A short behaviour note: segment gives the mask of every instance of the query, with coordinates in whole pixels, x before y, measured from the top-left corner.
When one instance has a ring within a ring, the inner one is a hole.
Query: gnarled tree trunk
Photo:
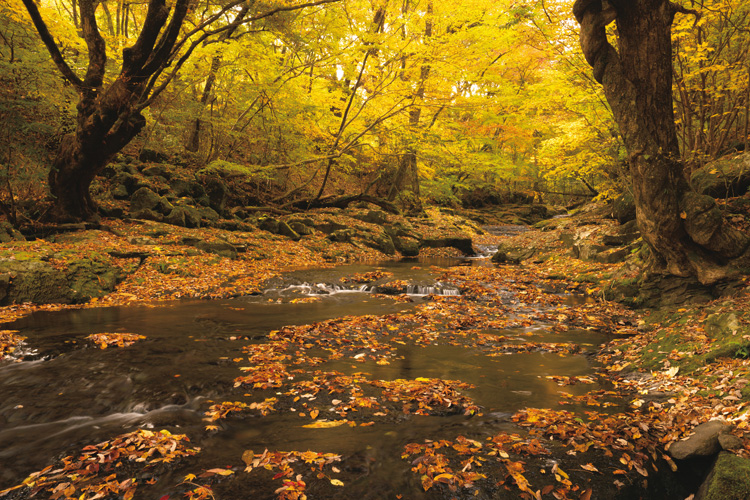
[[[652,251],[654,265],[678,276],[695,276],[706,285],[732,274],[731,260],[743,254],[750,243],[748,237],[726,224],[714,200],[692,191],[683,173],[674,120],[672,98],[672,60],[671,25],[677,12],[690,12],[667,0],[575,0],[574,13],[581,26],[580,41],[586,59],[593,68],[595,79],[602,84],[627,150],[639,229]],[[617,49],[609,43],[605,29],[611,21],[617,22]]]

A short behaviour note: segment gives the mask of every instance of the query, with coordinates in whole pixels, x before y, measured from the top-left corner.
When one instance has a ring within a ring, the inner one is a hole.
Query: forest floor
[[[596,298],[614,277],[627,280],[638,272],[631,259],[614,265],[574,259],[561,242],[561,229],[527,231],[503,237],[485,233],[455,217],[434,211],[429,220],[409,222],[438,237],[470,237],[478,244],[538,248],[536,255],[522,264],[451,268],[441,279],[461,289],[460,299],[438,298],[414,312],[369,326],[355,317],[282,330],[270,343],[248,352],[251,363],[261,368],[235,380],[250,390],[274,387],[273,381],[283,379],[292,354],[343,336],[371,350],[373,362],[388,364],[393,349],[387,341],[427,343],[435,339],[503,351],[502,339],[485,332],[509,326],[500,290],[510,290],[523,305],[534,308],[533,317],[551,323],[555,332],[579,329],[599,332],[614,338],[597,352],[599,382],[610,389],[577,397],[575,402],[592,408],[583,419],[565,410],[528,408],[515,414],[512,420],[528,432],[528,436],[498,435],[487,443],[463,436],[410,445],[403,451],[424,489],[444,492],[435,498],[486,496],[475,485],[485,482],[528,498],[592,498],[591,475],[620,489],[653,476],[660,468],[678,468],[666,452],[670,444],[688,436],[696,425],[718,417],[730,422],[740,443],[733,452],[750,458],[750,317],[747,285],[731,296],[686,307],[633,310],[616,303],[599,300],[564,306],[551,290],[575,292]],[[106,230],[65,233],[49,239],[4,244],[0,251],[19,258],[39,258],[62,269],[78,258],[93,256],[123,272],[115,291],[83,304],[21,304],[0,308],[0,321],[8,322],[38,310],[99,307],[190,298],[220,298],[257,293],[269,279],[294,269],[331,266],[348,261],[379,261],[386,256],[371,249],[314,235],[296,241],[261,231],[242,233],[110,220]],[[93,482],[91,474],[117,461],[120,451],[136,446],[135,460],[174,459],[196,452],[173,435],[135,432],[82,451],[82,458],[30,477],[26,484],[65,498],[110,490],[132,499],[138,482],[110,475]],[[459,382],[420,378],[384,387],[372,381],[338,375],[316,380],[319,388],[299,387],[301,392],[345,387],[361,399],[360,411],[354,415],[341,405],[342,418],[319,425],[369,425],[398,412],[387,404],[377,405],[362,387],[376,386],[393,401],[417,413],[463,412],[469,414],[482,412],[463,396]],[[279,499],[304,499],[306,484],[296,463],[305,463],[335,489],[341,481],[332,477],[340,457],[310,452],[242,456],[246,472],[258,467],[273,470]],[[526,462],[549,453],[550,440],[562,445],[578,464],[575,470],[550,467],[545,485]],[[249,405],[227,402],[210,407],[205,417],[213,423],[245,411],[265,414],[292,403],[267,398]],[[188,498],[212,498],[214,483],[241,470],[237,467],[211,469],[184,479]],[[182,243],[187,238],[227,242],[244,250],[234,258],[200,252]],[[17,331],[1,331],[0,355],[13,360],[14,349],[24,340]],[[574,353],[572,345],[530,342],[519,349]],[[604,409],[609,397],[624,398],[628,405],[618,413]],[[481,464],[498,459],[504,467],[489,475]],[[100,341],[120,347],[138,340],[114,337]],[[453,249],[427,249],[423,252],[438,256],[457,255]],[[589,448],[613,459],[607,463],[588,458]],[[357,349],[351,347],[335,354],[357,358]],[[560,378],[559,386],[591,382]],[[319,362],[311,358],[298,362],[313,367]],[[310,417],[315,420],[320,409],[309,407]],[[602,220],[592,226],[613,224]],[[318,494],[328,499],[325,487]]]

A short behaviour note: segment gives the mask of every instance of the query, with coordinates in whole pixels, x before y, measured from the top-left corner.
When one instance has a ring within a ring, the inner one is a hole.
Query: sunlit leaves
[[[22,484],[0,493],[23,487],[29,488],[32,496],[43,491],[51,499],[101,498],[110,495],[121,495],[125,498],[133,498],[137,487],[147,480],[136,477],[122,477],[126,464],[140,463],[139,468],[143,470],[152,469],[161,463],[168,463],[197,454],[199,448],[189,448],[187,444],[189,440],[186,435],[174,435],[165,430],[154,432],[140,429],[136,431],[118,436],[112,440],[84,447],[77,457],[71,456],[65,457],[57,467],[50,466],[27,477]]]
[[[338,479],[329,477],[326,471],[341,472],[333,464],[341,460],[341,456],[330,453],[322,453],[310,451],[302,452],[295,451],[287,452],[276,451],[271,453],[266,449],[262,454],[257,455],[250,450],[243,452],[242,459],[246,465],[245,472],[251,472],[257,469],[264,469],[274,472],[273,480],[282,480],[282,486],[276,489],[275,493],[279,500],[303,500],[307,498],[305,494],[307,483],[300,472],[300,465],[304,465],[319,479],[327,479],[333,486],[343,486],[343,482]]]
[[[18,346],[25,338],[17,334],[17,331],[3,330],[5,331],[0,331],[0,361],[5,357],[10,355],[16,350]]]
[[[97,345],[101,349],[105,349],[108,347],[127,347],[138,341],[146,338],[145,336],[136,334],[124,333],[97,333],[84,337]]]

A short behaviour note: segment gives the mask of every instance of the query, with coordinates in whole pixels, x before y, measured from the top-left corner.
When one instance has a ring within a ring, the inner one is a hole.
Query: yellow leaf
[[[344,483],[341,481],[337,479],[331,479],[330,481],[332,485],[337,486],[344,486]]]
[[[310,411],[310,416],[312,419],[316,419],[319,414],[319,410],[315,409],[314,409]]]
[[[331,428],[340,426],[347,423],[347,420],[337,420],[333,421],[317,421],[310,424],[304,425],[301,427],[308,428]]]
[[[687,219],[687,215],[685,211],[682,211],[680,214],[680,218],[683,219]]]
[[[191,473],[185,476],[184,481],[187,482],[192,481],[196,479],[196,475]]]
[[[581,468],[588,471],[593,472],[599,472],[597,468],[591,464],[589,463],[587,464],[581,465]]]
[[[213,468],[215,469],[211,469],[207,470],[207,472],[221,475],[222,476],[226,476],[230,475],[234,473],[235,472],[230,469],[229,469]]]

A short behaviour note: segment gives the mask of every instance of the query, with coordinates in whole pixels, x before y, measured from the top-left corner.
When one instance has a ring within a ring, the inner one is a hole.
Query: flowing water
[[[18,484],[26,475],[84,447],[137,428],[166,428],[189,435],[202,452],[186,466],[161,479],[145,498],[167,496],[186,473],[207,468],[240,464],[243,450],[313,450],[340,454],[346,458],[339,467],[349,473],[346,491],[339,498],[394,498],[404,492],[403,498],[422,498],[425,494],[401,455],[404,444],[486,428],[487,435],[503,430],[518,431],[508,417],[522,407],[549,407],[560,399],[560,389],[547,375],[582,376],[594,373],[589,356],[530,353],[488,357],[475,350],[449,345],[401,345],[391,364],[382,366],[371,363],[357,367],[375,379],[390,380],[422,377],[460,380],[477,386],[467,392],[482,409],[483,416],[403,416],[397,420],[368,427],[320,429],[303,428],[299,416],[290,411],[222,422],[220,432],[205,433],[202,418],[209,401],[235,401],[231,383],[240,373],[234,358],[242,358],[242,346],[263,342],[269,332],[285,325],[299,325],[343,316],[393,313],[413,308],[428,293],[458,294],[456,289],[436,281],[429,264],[410,261],[372,266],[360,265],[299,272],[271,283],[266,294],[228,300],[174,302],[166,305],[101,308],[36,313],[3,328],[18,330],[27,338],[23,362],[0,362],[0,489]],[[402,303],[368,294],[369,288],[361,285],[341,286],[339,277],[368,271],[377,267],[394,273],[392,279],[409,280],[416,303]],[[83,338],[97,332],[130,332],[148,337],[127,348],[96,349]],[[570,332],[566,338],[556,334],[553,342],[579,342],[589,352],[606,339],[592,332]],[[231,486],[221,498],[275,498],[272,494],[257,496],[259,485]],[[520,341],[527,332],[535,330],[535,341],[545,341],[543,325],[499,332]],[[326,363],[321,369],[353,372],[350,358]],[[292,303],[288,297],[320,296],[321,300],[310,303]],[[599,386],[566,386],[566,392],[582,394]],[[440,261],[442,267],[458,261]]]

